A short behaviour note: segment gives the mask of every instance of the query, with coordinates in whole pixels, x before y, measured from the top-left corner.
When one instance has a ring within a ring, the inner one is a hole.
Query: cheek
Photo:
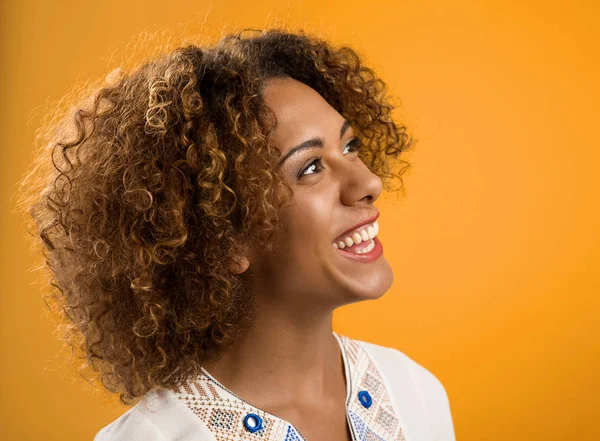
[[[332,204],[319,194],[311,194],[296,198],[293,208],[286,217],[286,227],[287,240],[292,243],[305,246],[309,244],[313,246],[326,242],[330,235],[332,220]]]

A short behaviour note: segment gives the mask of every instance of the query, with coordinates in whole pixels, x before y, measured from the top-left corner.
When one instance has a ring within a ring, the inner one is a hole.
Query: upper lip
[[[339,235],[336,239],[336,240],[346,235],[356,229],[364,225],[369,224],[373,222],[379,217],[380,213],[378,211],[375,215],[367,219],[362,221],[348,229]]]

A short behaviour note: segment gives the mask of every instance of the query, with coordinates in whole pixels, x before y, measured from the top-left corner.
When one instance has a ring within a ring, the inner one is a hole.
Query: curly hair
[[[331,43],[302,31],[293,33],[277,29],[244,31],[223,36],[212,46],[185,45],[153,58],[81,98],[68,114],[61,113],[42,133],[48,140],[34,157],[33,165],[21,182],[18,206],[35,222],[33,242],[41,248],[51,288],[45,303],[64,320],[66,343],[81,356],[84,366],[112,393],[118,393],[122,403],[130,405],[154,387],[172,388],[200,373],[202,363],[217,358],[252,321],[254,296],[245,282],[249,272],[235,275],[228,266],[238,251],[238,237],[271,251],[273,235],[282,227],[280,209],[290,198],[290,187],[277,177],[276,165],[280,152],[267,139],[276,122],[273,113],[266,107],[261,92],[266,78],[291,77],[313,88],[350,123],[362,143],[359,155],[372,172],[381,177],[386,189],[411,166],[399,155],[414,143],[404,126],[395,124],[386,84],[364,65],[356,51],[348,46],[334,47]],[[280,188],[288,189],[288,197],[281,197]]]

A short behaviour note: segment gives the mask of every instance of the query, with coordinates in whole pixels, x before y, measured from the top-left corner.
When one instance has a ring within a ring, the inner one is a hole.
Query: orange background
[[[106,1],[100,2],[3,0],[0,4],[0,98],[0,193],[2,208],[0,216],[0,438],[4,440],[91,440],[97,431],[123,413],[127,408],[87,387],[64,367],[67,356],[53,334],[56,324],[46,315],[36,272],[31,271],[37,258],[29,253],[20,216],[10,210],[16,185],[30,159],[34,134],[49,103],[64,96],[76,82],[102,77],[121,63],[129,41],[141,33],[170,27],[175,35],[202,29],[196,23],[205,21],[208,36],[227,26],[262,27],[279,23],[322,32],[334,42],[353,45],[389,84],[391,92],[403,101],[398,113],[418,142],[410,158],[413,168],[406,177],[406,198],[381,197],[379,201],[382,244],[395,273],[394,287],[379,300],[346,306],[335,312],[335,330],[343,334],[399,349],[433,372],[446,385],[458,440],[600,440],[600,352],[598,324],[600,313],[600,144],[598,140],[600,9],[597,1],[441,1],[271,1]]]

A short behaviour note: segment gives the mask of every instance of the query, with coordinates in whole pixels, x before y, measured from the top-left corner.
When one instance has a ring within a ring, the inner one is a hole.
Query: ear
[[[249,245],[244,242],[240,237],[236,237],[236,249],[233,256],[229,266],[230,271],[235,274],[241,274],[248,270],[250,265],[251,255],[251,251]]]
[[[230,263],[229,268],[230,271],[235,274],[241,274],[245,272],[249,267],[250,263],[249,259],[245,256],[241,255],[237,255],[233,257],[233,261]]]

